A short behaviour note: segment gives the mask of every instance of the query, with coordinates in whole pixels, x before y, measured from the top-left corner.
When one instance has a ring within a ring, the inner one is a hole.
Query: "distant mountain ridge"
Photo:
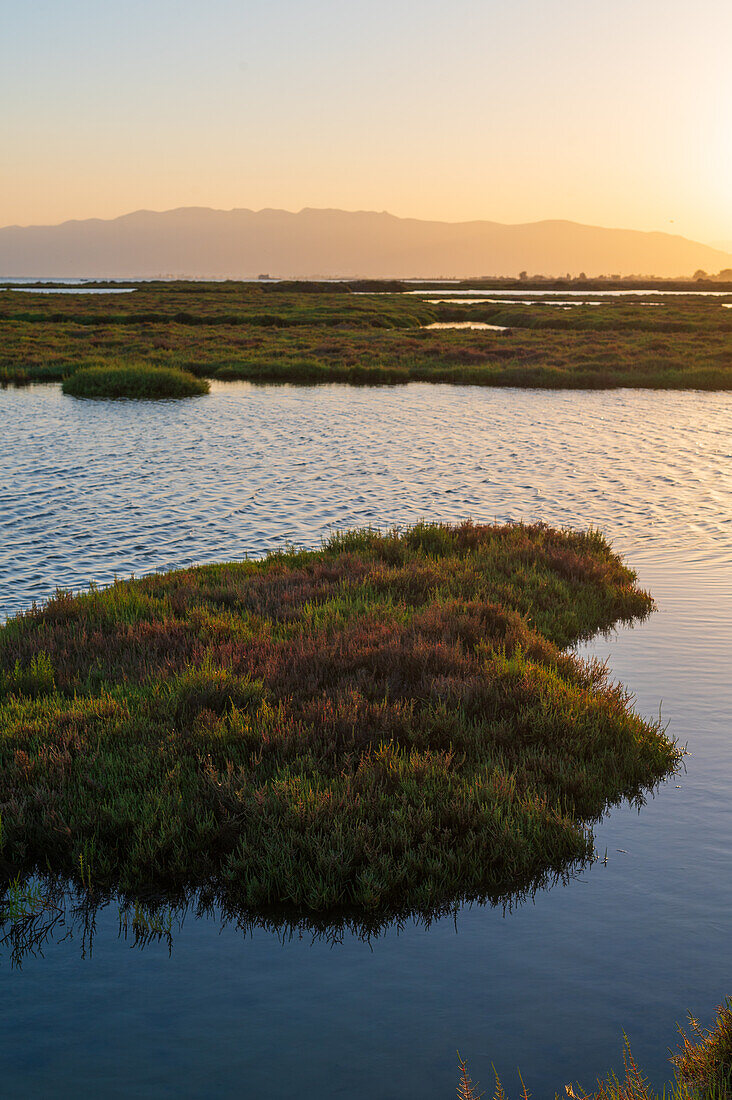
[[[0,277],[152,277],[161,276],[246,278],[263,274],[287,278],[430,278],[528,274],[647,275],[687,278],[699,268],[712,273],[732,265],[732,254],[681,237],[664,233],[594,227],[568,221],[548,221],[511,225],[487,221],[449,223],[396,217],[387,213],[306,208],[297,213],[274,209],[225,211],[193,207],[157,212],[142,210],[109,220],[96,219],[69,221],[53,226],[10,226],[0,229]]]

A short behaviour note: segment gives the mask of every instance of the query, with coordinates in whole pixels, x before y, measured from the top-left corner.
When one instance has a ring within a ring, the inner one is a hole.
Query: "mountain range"
[[[51,226],[10,226],[0,229],[0,277],[214,277],[247,278],[264,274],[287,278],[325,278],[356,277],[426,278],[532,274],[555,275],[654,275],[662,277],[688,277],[698,269],[713,273],[732,266],[731,253],[672,234],[597,227],[556,220],[511,225],[487,221],[451,223],[396,217],[387,213],[306,208],[297,213],[274,209],[226,211],[194,207],[158,212],[142,210],[113,219],[74,220]]]

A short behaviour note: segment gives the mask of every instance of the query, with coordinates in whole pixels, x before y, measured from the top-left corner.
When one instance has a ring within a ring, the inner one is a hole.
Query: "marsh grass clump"
[[[653,603],[598,532],[559,531],[540,525],[422,525],[384,533],[369,529],[335,535],[320,550],[273,553],[263,560],[203,566],[116,584],[76,596],[65,593],[7,623],[0,631],[0,810],[3,840],[0,867],[7,877],[41,868],[102,889],[175,891],[207,884],[251,911],[285,907],[301,913],[429,911],[464,898],[504,897],[593,856],[592,823],[621,798],[637,799],[678,765],[681,754],[659,726],[636,715],[623,688],[609,683],[603,665],[582,661],[566,649],[575,639],[648,615]]]
[[[211,389],[207,380],[196,377],[189,372],[175,368],[140,365],[120,365],[115,366],[101,365],[80,368],[63,380],[62,387],[64,393],[75,397],[98,398],[123,398],[144,399],[177,398],[206,394]]]
[[[694,1096],[698,1095],[713,1100],[717,1097],[729,1100],[732,1096],[732,998],[727,998],[726,1002],[718,1007],[717,1018],[713,1027],[709,1029],[703,1028],[695,1017],[689,1015],[689,1034],[680,1026],[681,1049],[672,1059],[680,1085],[688,1090]]]
[[[241,710],[248,710],[262,701],[263,695],[262,681],[253,681],[248,677],[235,676],[228,668],[213,667],[207,660],[201,668],[190,666],[177,675],[171,683],[172,704],[177,718],[181,723],[191,720],[205,710],[219,716]]]

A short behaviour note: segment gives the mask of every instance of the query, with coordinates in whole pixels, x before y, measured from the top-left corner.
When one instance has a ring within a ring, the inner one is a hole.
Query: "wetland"
[[[345,371],[371,369],[365,350],[393,340],[439,341],[439,347],[494,354],[506,334],[424,333],[437,306],[388,304],[389,325],[371,323],[383,307],[366,302],[356,327],[246,324],[233,313],[224,324],[100,313],[94,322],[69,294],[68,315],[4,318],[3,368],[12,383],[0,392],[2,528],[0,571],[3,615],[32,612],[6,627],[5,705],[23,708],[21,773],[37,748],[39,792],[53,801],[64,767],[77,768],[79,791],[96,776],[73,762],[83,723],[67,713],[61,744],[51,744],[37,717],[52,699],[80,709],[115,693],[97,640],[124,632],[143,659],[137,636],[175,622],[171,601],[182,585],[179,621],[197,604],[195,629],[175,627],[182,664],[167,676],[129,665],[126,687],[186,732],[185,756],[224,760],[233,720],[251,724],[277,684],[259,669],[237,670],[237,684],[221,679],[221,666],[185,646],[230,646],[232,628],[278,645],[307,627],[339,636],[378,608],[378,628],[400,638],[384,676],[391,707],[423,706],[422,680],[399,695],[400,658],[417,646],[446,644],[449,621],[427,623],[445,602],[473,602],[459,554],[412,546],[403,562],[385,560],[354,528],[444,531],[542,532],[566,552],[560,529],[600,529],[638,579],[626,605],[571,625],[540,620],[520,640],[522,660],[565,669],[568,680],[548,712],[565,703],[578,715],[571,679],[576,661],[609,660],[608,677],[635,695],[614,710],[618,720],[687,751],[682,768],[637,799],[635,790],[587,826],[585,858],[541,888],[449,890],[390,918],[355,921],[311,905],[311,918],[254,911],[204,887],[179,898],[140,897],[139,863],[128,865],[125,895],[103,873],[112,831],[93,819],[93,788],[60,851],[42,830],[27,836],[27,863],[14,854],[5,911],[33,901],[11,886],[17,866],[31,867],[42,850],[59,876],[44,938],[20,921],[6,923],[1,964],[6,985],[4,1079],[10,1091],[39,1097],[64,1080],[70,1096],[101,1082],[107,1095],[234,1095],[241,1082],[274,1095],[317,1095],[334,1072],[355,1095],[452,1095],[457,1048],[477,1079],[490,1082],[492,1061],[513,1092],[517,1064],[534,1095],[552,1095],[569,1080],[591,1083],[622,1063],[622,1031],[628,1032],[636,1058],[659,1087],[671,1076],[665,1049],[688,1008],[712,1024],[714,1007],[729,991],[729,836],[732,493],[729,395],[712,383],[728,370],[729,334],[692,302],[632,314],[588,310],[600,328],[513,326],[511,334],[537,354],[531,369],[541,371],[540,346],[567,372],[601,340],[607,369],[663,371],[651,358],[677,357],[666,378],[695,369],[708,384],[693,389],[502,387],[404,381],[405,385],[302,385],[289,369],[305,349],[333,340],[332,363]],[[78,366],[149,360],[211,378],[210,394],[196,401],[77,400],[58,385]],[[241,364],[239,339],[265,341],[248,349],[273,363],[285,384],[223,380],[219,370]],[[523,577],[508,583],[501,606],[504,660],[507,625],[528,606],[510,601],[533,574],[558,592],[567,578],[539,570],[532,535]],[[249,583],[267,584],[266,550],[275,570],[301,587],[251,609]],[[176,846],[160,827],[164,813],[133,848],[142,857],[146,840],[172,867]],[[623,569],[602,541],[588,542],[579,559]],[[148,788],[159,809],[178,779]],[[40,1058],[31,1038],[41,1027],[51,1037]],[[317,592],[304,592],[324,567],[333,570]],[[585,601],[598,582],[574,580]],[[340,574],[344,552],[362,563]],[[343,646],[352,681],[360,666]],[[312,293],[323,318],[332,306]],[[119,1069],[131,1044],[137,1058]]]

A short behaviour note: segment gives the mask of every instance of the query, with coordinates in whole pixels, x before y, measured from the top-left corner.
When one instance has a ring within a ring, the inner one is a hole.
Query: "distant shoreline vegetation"
[[[732,308],[732,283],[717,298],[691,294],[699,285],[648,283],[641,295],[593,297],[590,284],[581,289],[593,305],[567,301],[568,283],[540,284],[558,293],[555,299],[533,295],[529,284],[513,283],[509,300],[491,299],[490,284],[421,284],[426,295],[403,293],[406,284],[362,282],[353,284],[262,282],[251,283],[139,283],[133,295],[22,294],[0,290],[0,385],[61,381],[69,394],[84,382],[91,397],[91,380],[78,374],[89,367],[114,369],[127,391],[117,396],[155,396],[164,376],[152,372],[144,385],[140,375],[123,380],[130,368],[181,370],[198,379],[244,380],[260,383],[391,385],[411,382],[563,389],[603,389],[620,387],[732,390]],[[508,331],[428,330],[435,323],[472,322],[503,327]],[[457,301],[429,301],[430,296],[473,287],[482,293]],[[665,298],[652,294],[661,285],[683,291]]]
[[[608,682],[604,665],[578,659],[565,647],[614,624],[646,617],[654,604],[599,534],[521,525],[466,525],[425,524],[384,533],[369,529],[334,535],[320,550],[274,553],[262,560],[197,567],[123,582],[75,596],[65,593],[13,619],[0,630],[0,869],[7,880],[37,871],[69,876],[83,887],[139,895],[201,887],[216,889],[250,911],[282,906],[301,914],[426,912],[470,898],[506,898],[595,857],[591,825],[615,802],[637,799],[680,765],[682,753],[659,725],[633,712],[625,690]]]
[[[172,368],[141,365],[129,365],[111,366],[100,365],[80,368],[63,381],[62,389],[65,394],[81,398],[118,398],[141,399],[179,398],[206,394],[211,389],[208,382],[186,371]]]

